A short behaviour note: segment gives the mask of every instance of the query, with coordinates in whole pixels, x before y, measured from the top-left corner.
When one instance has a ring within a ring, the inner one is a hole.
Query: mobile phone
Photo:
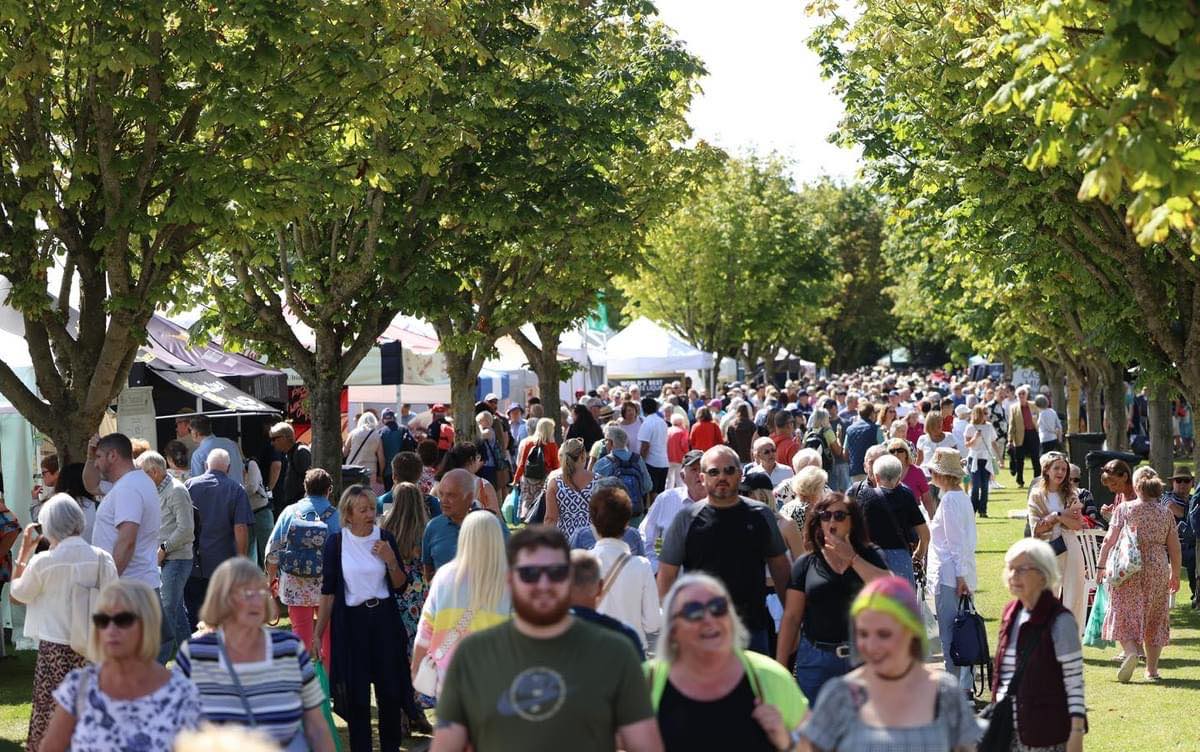
[[[41,523],[36,522],[32,524],[34,529],[39,535],[42,534],[42,527]]]

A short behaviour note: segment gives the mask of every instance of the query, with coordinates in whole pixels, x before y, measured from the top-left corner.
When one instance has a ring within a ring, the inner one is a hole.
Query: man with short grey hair
[[[168,473],[166,460],[157,452],[150,450],[140,455],[134,463],[156,484],[160,503],[161,521],[159,531],[159,545],[157,557],[162,583],[160,594],[163,608],[162,641],[158,658],[160,663],[165,664],[183,642],[190,637],[188,616],[184,606],[184,591],[192,571],[194,538],[194,516],[191,496],[185,484]]]
[[[192,500],[197,526],[195,533],[197,556],[193,573],[185,588],[185,602],[192,631],[194,631],[209,579],[219,564],[232,557],[248,555],[249,529],[255,522],[248,497],[241,485],[229,477],[230,456],[223,448],[213,448],[206,457],[207,472],[187,480],[186,487]]]
[[[595,475],[602,478],[608,477],[619,478],[626,475],[623,481],[634,508],[634,516],[637,518],[639,507],[644,514],[646,500],[653,487],[653,481],[643,458],[628,447],[628,433],[617,424],[609,424],[604,427],[605,446],[606,454],[595,463],[593,470]],[[636,479],[637,487],[631,487]],[[641,492],[635,497],[635,491]]]
[[[867,489],[857,497],[864,514],[870,540],[882,549],[884,561],[893,573],[907,579],[915,587],[914,561],[923,566],[930,536],[926,522],[916,498],[910,490],[901,483],[904,470],[902,462],[891,454],[884,453],[874,459],[871,466],[877,487]],[[917,543],[915,551],[910,547],[913,542]]]
[[[440,505],[442,514],[432,518],[427,524],[422,536],[421,557],[426,578],[430,580],[439,568],[454,558],[457,552],[458,535],[466,515],[480,507],[475,498],[476,477],[465,469],[457,468],[446,473],[438,487]],[[497,517],[497,521],[505,538],[509,536],[507,526]]]

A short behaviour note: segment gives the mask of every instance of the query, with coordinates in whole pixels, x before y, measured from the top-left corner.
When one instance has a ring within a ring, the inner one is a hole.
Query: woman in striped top
[[[214,631],[190,639],[178,652],[176,670],[194,682],[199,690],[204,719],[219,724],[234,724],[256,728],[270,736],[285,750],[310,750],[331,752],[335,749],[331,733],[322,711],[325,695],[306,650],[297,636],[291,632],[271,630],[264,626],[273,607],[265,577],[251,560],[237,556],[222,563],[211,578],[199,617]]]
[[[1016,599],[1006,607],[1002,619],[992,684],[993,700],[998,701],[1011,693],[1016,736],[1011,749],[1021,752],[1032,749],[1049,752],[1081,752],[1087,727],[1086,708],[1084,698],[1082,650],[1075,618],[1052,593],[1059,580],[1057,558],[1049,544],[1037,538],[1023,538],[1006,552],[1005,584]],[[1012,681],[1020,663],[1021,669],[1014,689]],[[1037,720],[1022,724],[1021,718]]]

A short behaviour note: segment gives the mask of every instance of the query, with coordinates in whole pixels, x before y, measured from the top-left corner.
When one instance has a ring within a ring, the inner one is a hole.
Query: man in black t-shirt
[[[277,519],[285,507],[305,497],[304,484],[304,476],[311,467],[312,463],[311,451],[307,446],[296,441],[294,428],[286,422],[279,422],[272,427],[270,433],[271,444],[278,451],[283,454],[285,466],[283,472],[284,493],[274,495],[272,506]]]
[[[901,460],[890,454],[884,454],[875,460],[872,467],[878,486],[865,489],[858,499],[863,508],[870,541],[881,549],[889,569],[898,576],[906,578],[915,587],[914,559],[923,566],[930,536],[927,524],[915,496],[901,481],[904,472]],[[916,543],[916,549],[912,550],[911,543]]]
[[[708,496],[706,501],[693,504],[678,513],[667,530],[660,555],[657,579],[660,598],[668,591],[682,568],[688,571],[705,571],[721,579],[729,590],[738,613],[750,634],[750,649],[768,655],[768,626],[771,618],[765,604],[767,591],[763,567],[769,568],[772,582],[782,602],[785,596],[790,571],[786,545],[779,531],[774,511],[765,505],[739,496],[738,487],[741,476],[741,463],[736,452],[727,445],[710,448],[700,460]]]

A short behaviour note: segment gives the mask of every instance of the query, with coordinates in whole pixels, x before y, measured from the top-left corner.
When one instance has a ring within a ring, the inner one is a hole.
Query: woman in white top
[[[54,711],[53,692],[71,670],[87,665],[86,657],[71,648],[73,635],[78,646],[85,645],[90,623],[75,625],[77,634],[72,635],[72,593],[74,584],[102,588],[119,577],[110,553],[89,545],[81,536],[85,526],[84,514],[78,503],[66,493],[53,495],[40,509],[38,523],[28,525],[23,532],[20,550],[14,563],[11,601],[26,604],[25,635],[39,640],[33,686],[33,704],[28,733],[28,749],[37,750]],[[50,549],[34,555],[39,537],[49,539]]]
[[[973,508],[982,517],[986,518],[990,479],[996,472],[995,461],[992,454],[992,447],[996,439],[995,430],[988,421],[986,408],[982,405],[976,405],[971,411],[971,421],[964,431],[964,443],[967,450],[967,469],[971,478],[971,500]]]
[[[368,480],[377,494],[383,492],[383,469],[386,463],[383,451],[378,418],[372,412],[364,412],[359,418],[355,429],[350,432],[342,448],[345,464],[361,466],[367,470]]]
[[[1077,540],[1078,531],[1084,528],[1081,500],[1071,478],[1069,460],[1060,452],[1049,452],[1042,455],[1040,460],[1041,476],[1031,485],[1028,501],[1028,515],[1031,534],[1048,542],[1056,553],[1061,585],[1055,589],[1065,607],[1070,610],[1082,635],[1087,619],[1087,590],[1084,578],[1084,565],[1082,549]]]
[[[972,674],[970,667],[957,667],[950,657],[950,643],[960,598],[971,594],[977,586],[975,552],[977,539],[974,514],[969,499],[960,484],[964,473],[961,456],[956,449],[940,448],[934,451],[930,466],[933,484],[941,491],[939,504],[929,524],[930,538],[927,580],[931,588],[935,588],[935,606],[946,671],[957,678],[961,687],[971,687]]]
[[[1055,410],[1051,409],[1049,401],[1045,395],[1039,394],[1033,402],[1038,409],[1035,419],[1039,436],[1040,448],[1043,453],[1060,450],[1063,431],[1061,421]]]
[[[657,587],[651,565],[646,557],[632,555],[628,545],[622,538],[632,513],[632,503],[624,488],[615,484],[605,484],[595,489],[590,498],[590,520],[600,537],[592,551],[600,560],[603,585],[596,610],[629,625],[638,636],[644,649],[661,629],[662,619]]]
[[[917,451],[917,459],[916,464],[928,471],[930,471],[935,451],[940,448],[951,448],[962,453],[957,440],[952,433],[946,433],[943,429],[943,417],[941,413],[935,410],[930,412],[925,418],[925,433],[918,438],[916,447]]]

